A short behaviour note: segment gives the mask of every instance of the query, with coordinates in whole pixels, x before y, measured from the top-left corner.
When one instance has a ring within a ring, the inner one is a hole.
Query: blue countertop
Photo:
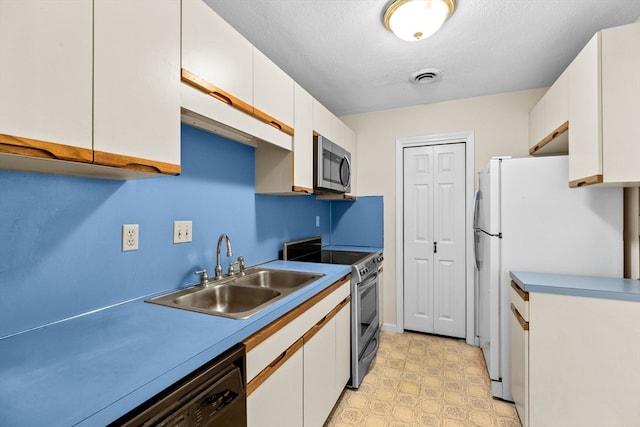
[[[640,301],[640,280],[572,275],[551,274],[530,272],[512,271],[510,274],[512,279],[523,289],[528,292],[536,292],[575,296],[579,296],[610,299],[630,301]]]
[[[248,319],[236,320],[161,306],[143,302],[148,296],[82,315],[0,340],[0,426],[104,426],[147,400],[335,282],[352,271],[350,266],[282,261],[274,261],[261,267],[321,273],[326,275],[313,283],[291,294]]]

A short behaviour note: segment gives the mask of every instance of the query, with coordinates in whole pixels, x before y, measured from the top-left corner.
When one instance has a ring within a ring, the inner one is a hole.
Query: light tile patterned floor
[[[449,427],[521,427],[515,408],[509,403],[491,398],[490,383],[481,351],[478,347],[469,346],[462,340],[408,332],[401,334],[381,332],[380,346],[371,368],[358,390],[346,389],[324,427],[403,427],[426,426]]]

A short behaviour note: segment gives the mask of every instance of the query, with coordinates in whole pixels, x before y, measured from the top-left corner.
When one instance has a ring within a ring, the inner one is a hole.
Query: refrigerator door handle
[[[478,189],[475,194],[475,201],[474,206],[473,227],[475,231],[479,228],[478,221],[479,223],[479,218],[480,190]]]
[[[476,269],[479,270],[480,268],[480,262],[478,254],[479,250],[479,246],[480,234],[479,236],[480,231],[475,229],[474,234],[474,253]]]

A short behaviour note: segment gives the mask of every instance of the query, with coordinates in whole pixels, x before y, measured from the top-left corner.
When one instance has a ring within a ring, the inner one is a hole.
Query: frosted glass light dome
[[[451,14],[455,6],[454,0],[395,0],[388,8],[384,16],[384,23],[386,27],[402,40],[411,41],[417,41],[428,37],[432,35],[440,29],[444,22]]]

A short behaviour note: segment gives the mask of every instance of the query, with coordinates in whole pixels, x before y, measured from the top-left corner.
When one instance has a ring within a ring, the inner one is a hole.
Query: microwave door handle
[[[347,176],[347,181],[346,183],[342,183],[344,187],[348,187],[350,185],[351,179],[351,166],[350,161],[347,156],[343,156],[343,162],[347,164],[348,172],[349,172]],[[342,174],[340,174],[340,179],[342,182]]]

